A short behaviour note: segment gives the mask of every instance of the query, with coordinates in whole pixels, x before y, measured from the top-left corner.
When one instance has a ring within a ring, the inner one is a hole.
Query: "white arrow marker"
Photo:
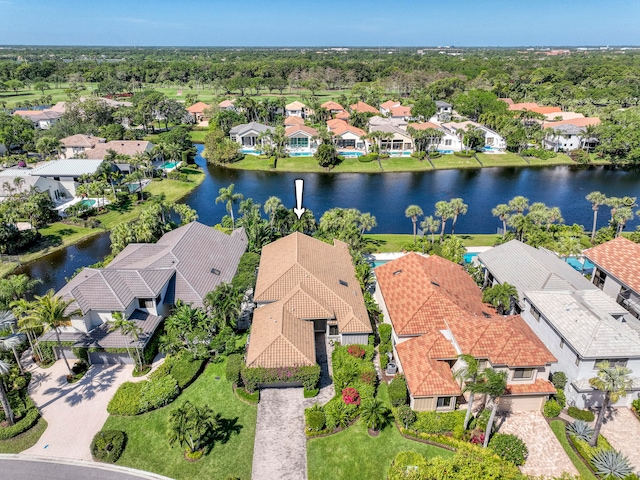
[[[296,206],[293,210],[296,215],[299,220],[306,209],[302,207],[304,180],[302,179],[295,179],[295,186]]]

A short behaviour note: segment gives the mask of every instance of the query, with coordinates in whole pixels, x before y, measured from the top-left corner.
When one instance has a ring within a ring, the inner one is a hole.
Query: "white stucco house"
[[[266,140],[259,138],[261,134],[273,131],[273,127],[256,122],[252,122],[247,124],[241,124],[230,129],[230,139],[238,143],[242,148],[253,149],[257,147],[263,146]]]
[[[473,127],[479,129],[483,132],[485,137],[484,146],[485,150],[501,152],[507,148],[506,140],[498,133],[479,123],[471,121],[466,121],[462,122],[452,122],[442,123],[442,127],[448,132],[458,137],[462,141],[464,137],[464,134],[468,129]]]

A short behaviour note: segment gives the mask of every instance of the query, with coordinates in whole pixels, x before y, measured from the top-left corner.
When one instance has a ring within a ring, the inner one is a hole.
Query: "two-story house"
[[[72,302],[67,309],[67,314],[71,314],[70,325],[61,329],[60,337],[63,342],[74,342],[74,346],[97,349],[89,355],[91,363],[130,363],[127,354],[107,353],[103,349],[128,347],[143,349],[178,300],[191,304],[195,307],[202,307],[205,296],[222,282],[230,282],[236,273],[239,261],[247,246],[247,238],[243,228],[236,229],[229,235],[196,221],[164,234],[156,244],[129,244],[105,268],[85,268],[66,284],[56,295]],[[110,331],[114,312],[118,312],[128,319],[134,321],[141,330],[138,341],[117,331]],[[51,331],[43,335],[42,340],[55,341],[56,335]],[[72,356],[70,347],[65,353]]]
[[[517,308],[528,325],[559,361],[550,368],[552,372],[563,371],[567,376],[568,382],[565,388],[568,403],[582,408],[598,406],[602,400],[602,393],[590,386],[589,379],[596,376],[596,364],[604,360],[629,367],[635,377],[640,376],[640,327],[624,309],[552,252],[535,248],[513,240],[478,255],[478,259],[485,268],[487,284],[508,283],[516,287],[518,294]],[[629,405],[640,390],[640,383],[636,382],[626,397],[621,398],[617,405]]]
[[[66,159],[76,158],[80,155],[86,153],[100,143],[106,143],[106,138],[97,137],[90,135],[77,134],[63,138],[59,141],[61,145],[60,150],[60,158],[68,158]]]
[[[411,400],[410,405],[415,410],[453,410],[457,404],[466,401],[462,395],[463,385],[455,376],[455,372],[465,365],[458,357],[463,354],[473,355],[484,366],[507,372],[507,390],[498,403],[500,411],[517,411],[540,410],[549,395],[555,391],[548,380],[550,368],[556,359],[535,335],[519,315],[499,316],[493,307],[482,303],[482,291],[461,266],[437,256],[426,257],[416,253],[411,253],[375,268],[377,284],[374,296],[383,311],[385,320],[392,325],[393,352],[397,365],[406,377]]]

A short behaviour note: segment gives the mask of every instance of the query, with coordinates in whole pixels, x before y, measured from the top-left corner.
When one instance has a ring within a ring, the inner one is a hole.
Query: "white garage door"
[[[544,397],[538,396],[506,396],[500,398],[498,406],[499,411],[504,412],[540,411],[542,407]]]

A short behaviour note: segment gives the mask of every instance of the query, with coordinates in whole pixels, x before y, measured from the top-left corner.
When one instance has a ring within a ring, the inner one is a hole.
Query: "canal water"
[[[590,230],[592,219],[591,205],[584,198],[589,192],[597,190],[611,196],[640,196],[640,174],[618,169],[594,167],[490,168],[483,169],[371,174],[332,174],[261,172],[234,170],[211,166],[201,157],[203,145],[197,145],[198,153],[196,161],[207,173],[205,181],[182,200],[198,212],[200,222],[211,225],[218,223],[225,212],[224,204],[214,202],[220,188],[235,183],[235,191],[262,204],[270,195],[278,196],[286,206],[295,207],[294,179],[304,178],[304,207],[312,210],[318,219],[325,210],[335,207],[354,208],[375,215],[378,225],[371,233],[412,233],[412,222],[403,214],[409,204],[419,205],[426,215],[433,214],[435,202],[461,196],[469,206],[467,214],[458,219],[456,233],[495,233],[501,222],[490,214],[492,208],[518,195],[523,195],[532,202],[543,202],[549,206],[560,206],[566,224],[578,223]],[[49,288],[60,289],[76,269],[101,261],[110,251],[109,234],[104,234],[51,254],[21,268],[19,272],[44,280],[36,293],[42,293]],[[610,214],[607,207],[602,207],[599,217],[599,226],[605,226]],[[638,220],[628,223],[628,229],[635,229]]]

